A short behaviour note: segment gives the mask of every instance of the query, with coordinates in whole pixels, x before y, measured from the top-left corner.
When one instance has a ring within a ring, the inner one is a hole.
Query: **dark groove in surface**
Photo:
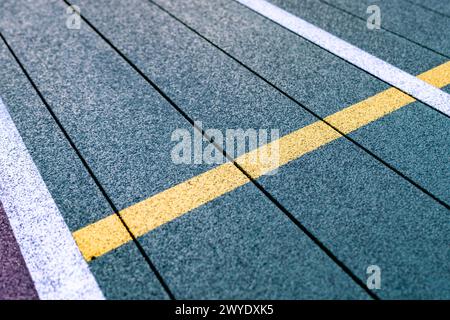
[[[450,115],[448,115],[425,102],[418,99],[414,97],[410,94],[401,89],[396,87],[384,80],[372,74],[360,67],[352,63],[332,52],[309,40],[287,28],[279,23],[272,20],[261,13],[257,12],[241,3],[236,0],[232,0],[234,1],[243,7],[251,11],[269,21],[277,25],[298,37],[325,51],[331,54],[344,62],[349,65],[362,71],[372,77],[386,84],[391,87],[395,88],[415,100],[420,102],[435,111],[450,119]]]
[[[440,52],[434,49],[420,43],[414,40],[408,38],[396,32],[386,28],[381,25],[380,27],[381,29],[407,41],[419,46],[424,49],[431,51],[434,53],[450,60],[450,56]],[[366,19],[355,14],[334,4],[330,3],[326,0],[316,0],[318,1],[337,10],[341,11],[358,19],[364,21],[366,21]]]
[[[445,13],[440,12],[434,9],[423,5],[418,3],[413,2],[409,0],[402,0],[409,3],[415,6],[417,6],[423,8],[425,10],[429,11],[447,18],[450,18],[450,15],[448,15]],[[449,1],[447,0],[440,0],[443,1]]]

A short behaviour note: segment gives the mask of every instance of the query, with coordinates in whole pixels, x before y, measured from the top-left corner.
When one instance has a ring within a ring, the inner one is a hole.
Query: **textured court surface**
[[[446,299],[450,299],[450,112],[446,111],[450,103],[450,0],[269,0],[283,13],[279,22],[250,6],[260,0],[76,0],[1,0],[0,11],[0,299]],[[237,151],[221,145],[207,132],[248,129],[279,129],[279,163],[267,166],[251,162],[251,156],[273,144]],[[170,154],[176,144],[171,135],[181,129],[203,138],[202,147],[232,160],[221,164],[207,163],[175,164]],[[373,264],[381,269],[381,289],[367,288],[367,268]],[[368,6],[375,4],[381,9],[381,29],[367,28]],[[80,18],[76,12],[66,12],[69,4],[78,5],[81,14],[79,30],[67,27],[68,17]],[[319,33],[324,35],[324,43],[314,42]]]

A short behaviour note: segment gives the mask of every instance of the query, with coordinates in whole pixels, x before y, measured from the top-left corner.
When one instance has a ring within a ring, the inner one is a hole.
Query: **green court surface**
[[[131,0],[25,1],[5,0],[0,3],[0,171],[0,198],[40,299],[450,299],[450,108],[450,31],[450,1],[397,0],[363,1],[347,0],[269,0],[279,8],[286,26],[248,6],[267,2],[259,0]],[[227,144],[224,137],[229,130],[278,131],[277,163],[269,168],[249,160],[252,154],[266,149],[264,144]],[[194,139],[188,163],[175,163],[173,156],[176,132],[184,132]],[[333,49],[288,29],[295,17],[315,27],[309,34],[337,44]],[[376,3],[381,13],[380,29],[367,28],[367,8]],[[76,264],[48,263],[40,266],[37,261],[65,258],[69,251]],[[196,159],[195,152],[214,152],[217,162]],[[380,281],[373,287],[370,266],[381,269]],[[34,221],[21,210],[44,209]],[[63,230],[52,223],[49,206],[55,217],[62,217]],[[64,243],[56,245],[52,232],[64,235]],[[22,185],[38,191],[25,195]],[[0,298],[8,298],[8,291],[0,288]],[[67,276],[53,280],[55,270]],[[68,19],[76,19],[80,26],[68,25]],[[364,65],[356,65],[353,59],[363,59]]]

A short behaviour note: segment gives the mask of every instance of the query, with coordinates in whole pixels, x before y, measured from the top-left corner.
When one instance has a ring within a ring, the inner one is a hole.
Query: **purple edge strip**
[[[39,298],[35,288],[31,277],[21,253],[2,204],[0,201],[0,300],[14,300],[25,299],[34,300]]]

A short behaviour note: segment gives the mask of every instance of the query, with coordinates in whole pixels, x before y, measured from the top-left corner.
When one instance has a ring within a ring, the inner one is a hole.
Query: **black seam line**
[[[382,164],[397,174],[437,202],[450,211],[450,205],[445,202],[409,177],[364,146],[321,117],[295,98],[283,90],[236,58],[191,27],[174,15],[158,4],[155,3],[151,0],[146,0],[154,5],[187,28],[194,33],[229,57],[263,81],[295,103],[316,118],[326,124],[345,138],[360,148],[365,152],[374,158]]]
[[[193,127],[202,134],[204,138],[214,145],[215,148],[243,174],[247,177],[252,184],[279,209],[284,213],[287,217],[295,225],[323,252],[346,274],[374,300],[381,300],[379,296],[369,289],[359,277],[354,274],[352,270],[335,255],[333,253],[328,247],[305,226],[286,208],[254,178],[219,145],[207,135],[205,131],[197,126],[194,121]],[[191,118],[186,118],[187,121],[191,122]]]
[[[124,54],[89,21],[80,13],[80,17],[120,56],[145,80],[164,98],[168,101],[171,106],[177,111],[192,125],[199,131],[201,131],[202,135],[220,151],[227,159],[231,160],[234,165],[267,197],[301,229],[326,255],[330,258],[358,285],[372,298],[379,301],[381,299],[374,293],[342,262],[317,238],[304,226],[285,208],[257,182],[221,148],[205,134],[205,130],[200,130],[192,118],[185,112],[163,91],[138,68],[128,57]],[[63,0],[66,4],[71,5],[67,0]]]
[[[115,205],[85,159],[56,115],[23,65],[3,35],[0,30],[0,36],[14,58],[40,98],[63,134],[89,174],[92,178],[102,194],[107,201],[114,213],[117,215],[140,252],[149,266],[151,270],[155,275],[163,288],[171,300],[175,300],[175,297],[151,260],[146,254],[145,251],[134,235],[126,224]]]
[[[240,165],[230,156],[226,152],[223,148],[218,145],[214,140],[213,142],[209,136],[204,133],[204,137],[218,149],[223,155],[226,158],[236,166],[249,180],[265,196],[279,209],[284,213],[291,222],[295,225],[323,252],[346,274],[374,300],[381,300],[379,296],[369,289],[359,277],[355,275],[351,269],[343,262],[317,237],[305,226],[286,208],[254,178]],[[195,126],[198,131],[201,130]]]
[[[447,55],[427,46],[420,43],[407,37],[396,32],[386,28],[382,26],[380,26],[380,28],[396,36],[412,43],[416,45],[432,52],[445,58],[450,59],[450,56]],[[326,5],[336,9],[354,17],[362,21],[366,21],[366,19],[357,15],[338,6],[328,2],[325,0],[316,0]]]
[[[448,18],[450,18],[450,15],[448,15],[445,13],[443,13],[431,8],[418,3],[413,2],[409,0],[402,0],[416,6],[423,8],[423,9],[434,13],[442,16]]]
[[[422,103],[433,110],[439,113],[448,118],[450,118],[450,115],[448,115],[425,102],[415,97],[401,89],[396,87],[384,80],[370,73],[362,68],[358,66],[353,64],[345,59],[341,57],[329,50],[322,47],[310,40],[305,38],[302,36],[287,28],[279,23],[274,21],[262,14],[248,7],[241,3],[236,0],[232,0],[234,1],[243,7],[253,12],[267,20],[281,27],[291,33],[297,36],[319,48],[329,53],[343,61],[348,64],[362,71],[372,77],[377,79],[386,84],[397,89],[413,99],[418,101]]]

